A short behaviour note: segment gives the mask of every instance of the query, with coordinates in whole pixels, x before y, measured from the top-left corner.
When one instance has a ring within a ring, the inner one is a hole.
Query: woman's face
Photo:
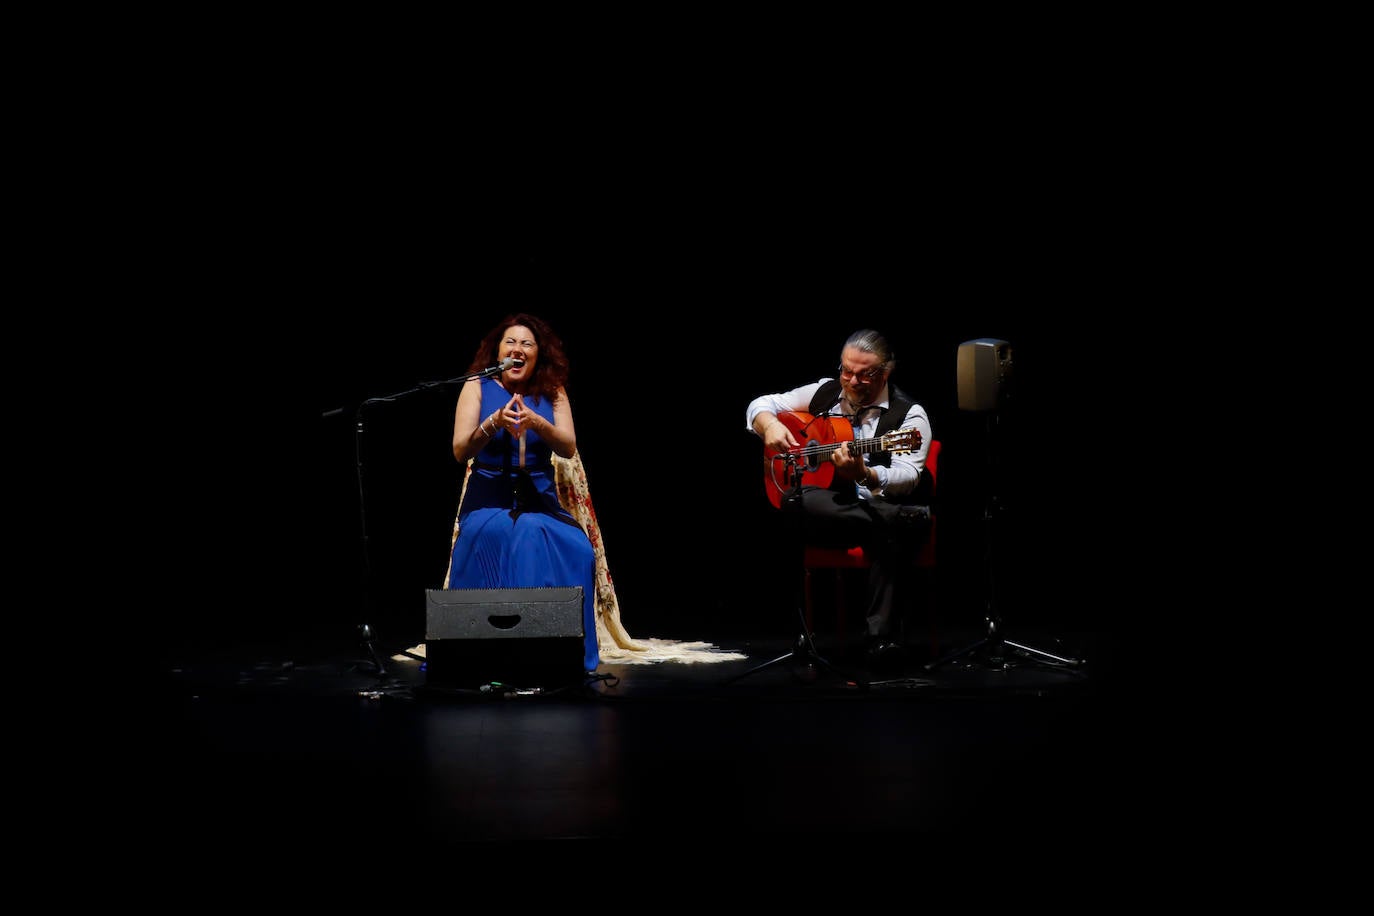
[[[533,333],[529,328],[519,325],[515,325],[508,328],[498,344],[497,356],[498,360],[510,357],[523,360],[523,366],[506,370],[504,374],[513,380],[523,380],[532,376],[538,356],[538,346]]]

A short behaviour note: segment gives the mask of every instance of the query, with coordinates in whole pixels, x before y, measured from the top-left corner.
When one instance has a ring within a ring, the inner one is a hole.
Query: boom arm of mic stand
[[[435,383],[429,383],[435,385],[441,385],[463,383],[473,380],[493,377],[503,372],[502,368],[498,365],[477,372]]]
[[[477,379],[493,377],[502,371],[498,365],[481,371],[441,381],[419,382],[415,387],[389,395],[369,398],[359,403],[356,414],[360,416],[364,407],[380,403],[388,403],[418,392],[452,384],[458,384]],[[322,412],[322,419],[330,419],[345,414],[345,408],[340,407]]]

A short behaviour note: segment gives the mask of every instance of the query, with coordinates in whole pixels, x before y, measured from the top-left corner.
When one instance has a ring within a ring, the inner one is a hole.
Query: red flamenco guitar
[[[800,411],[783,411],[778,418],[802,445],[790,449],[788,453],[765,454],[765,484],[768,497],[775,508],[781,508],[783,496],[797,485],[796,474],[800,474],[801,484],[828,487],[834,478],[834,465],[828,460],[834,450],[847,445],[852,453],[861,454],[884,451],[907,452],[920,448],[922,434],[914,428],[892,431],[880,437],[854,440],[851,422],[843,417],[816,416]]]

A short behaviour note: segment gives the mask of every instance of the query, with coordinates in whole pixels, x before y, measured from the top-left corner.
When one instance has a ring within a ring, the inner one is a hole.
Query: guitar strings
[[[801,446],[789,453],[805,457],[827,454],[844,445],[855,445],[865,452],[889,450],[896,451],[904,450],[889,447],[885,449],[881,447],[888,439],[910,439],[909,433],[916,428],[912,427],[879,437],[835,443],[823,443]]]

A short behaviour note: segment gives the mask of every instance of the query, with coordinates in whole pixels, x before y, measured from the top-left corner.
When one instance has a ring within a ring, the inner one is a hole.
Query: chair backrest
[[[811,583],[813,569],[867,569],[872,564],[862,547],[843,548],[806,545],[803,558],[806,627],[811,630],[813,616]],[[919,548],[914,561],[917,568],[934,569],[936,565],[936,487],[941,444],[938,440],[932,440],[927,451],[925,472],[929,474],[930,524],[928,535]],[[837,578],[837,627],[844,633],[844,589]]]
[[[935,566],[936,554],[935,546],[938,515],[934,504],[938,485],[938,461],[942,446],[940,440],[932,439],[926,456],[925,469],[930,476],[930,493],[932,501],[931,512],[931,525],[928,538],[922,545],[917,557],[916,566],[923,568],[931,568]]]

